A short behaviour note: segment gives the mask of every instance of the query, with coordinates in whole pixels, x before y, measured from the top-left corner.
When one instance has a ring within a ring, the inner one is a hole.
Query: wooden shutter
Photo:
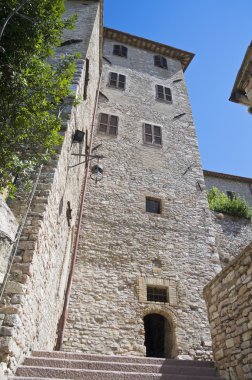
[[[127,58],[127,51],[128,51],[127,47],[123,46],[121,46],[121,56]]]
[[[110,86],[115,87],[117,87],[117,83],[118,75],[117,73],[111,72],[110,75],[110,83],[109,81]]]
[[[160,59],[161,57],[157,55],[155,56],[154,57],[154,62],[155,66],[161,67],[161,60]]]
[[[118,127],[118,118],[117,116],[111,115],[110,117],[109,128],[109,132],[107,132],[111,135],[117,136],[115,135],[117,135]]]
[[[100,121],[99,130],[100,132],[107,133],[108,126],[109,116],[110,115],[102,113],[100,116]]]
[[[144,142],[147,143],[152,144],[153,140],[152,135],[152,126],[149,124],[144,124]]]
[[[159,99],[164,100],[164,87],[159,85],[157,85],[156,88],[156,98]]]
[[[114,45],[113,54],[115,55],[119,55],[120,56],[121,55],[120,52],[121,49],[119,48],[122,46],[118,45]]]
[[[166,68],[167,69],[168,68],[167,63],[167,59],[164,57],[160,57],[161,59],[161,66],[162,68]]]
[[[165,98],[166,100],[171,102],[172,101],[172,97],[171,90],[170,88],[165,88]]]
[[[153,126],[153,143],[156,145],[160,145],[162,144],[161,133],[161,127],[157,126]]]
[[[125,88],[126,77],[123,75],[119,74],[118,83],[118,88],[122,89],[126,89]]]

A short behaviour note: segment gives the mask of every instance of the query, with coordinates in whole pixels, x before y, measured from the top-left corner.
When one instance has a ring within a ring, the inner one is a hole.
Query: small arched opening
[[[171,324],[169,320],[162,315],[155,313],[145,315],[144,320],[145,337],[146,355],[147,357],[168,358],[173,358],[175,350],[174,343],[174,332]]]

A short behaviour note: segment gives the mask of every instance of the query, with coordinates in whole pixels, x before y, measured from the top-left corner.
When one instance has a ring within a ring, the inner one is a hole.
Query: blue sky
[[[199,142],[200,151],[204,169],[243,176],[252,177],[252,117],[247,111],[247,107],[233,103],[228,100],[239,68],[242,62],[247,47],[252,39],[252,0],[172,0],[105,0],[104,25],[116,29],[150,39],[192,52],[196,55],[185,74]]]

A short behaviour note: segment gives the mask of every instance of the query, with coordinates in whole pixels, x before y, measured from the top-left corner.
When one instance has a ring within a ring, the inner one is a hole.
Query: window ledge
[[[124,88],[124,89],[113,86],[112,86],[108,84],[107,87],[111,89],[122,91],[122,92],[125,91],[126,88]]]
[[[157,149],[161,149],[164,147],[161,145],[157,145],[149,143],[142,143],[142,147],[143,146],[149,147]]]
[[[156,98],[156,101],[161,103],[172,104],[173,104],[173,101],[164,100],[162,99]]]

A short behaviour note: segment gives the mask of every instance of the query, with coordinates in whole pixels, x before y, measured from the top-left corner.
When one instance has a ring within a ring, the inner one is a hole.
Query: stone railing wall
[[[252,244],[251,244],[240,254],[224,269],[204,288],[204,295],[208,309],[208,314],[213,344],[213,349],[214,357],[221,375],[228,380],[248,380],[252,378]]]
[[[252,241],[252,223],[250,219],[234,217],[214,212],[212,212],[212,217],[215,229],[215,233],[216,245],[220,259],[221,264],[223,268],[228,265],[230,261],[239,255]]]
[[[100,35],[99,21],[100,17],[99,2],[90,4],[91,9],[87,7],[85,29],[83,33],[83,39],[89,38],[88,49],[82,52],[83,58],[76,61],[76,70],[71,88],[71,94],[64,102],[64,108],[62,112],[63,125],[60,133],[64,139],[55,156],[48,164],[44,166],[40,174],[17,248],[10,272],[0,304],[0,369],[13,371],[17,363],[21,362],[25,356],[35,349],[52,350],[55,346],[57,335],[57,326],[62,310],[70,260],[72,243],[74,238],[75,224],[79,209],[79,203],[82,185],[86,170],[84,165],[74,166],[85,159],[77,154],[85,154],[86,141],[79,143],[73,143],[73,135],[76,129],[84,131],[86,138],[90,139],[97,90],[99,79],[99,51]],[[87,99],[83,100],[86,66],[85,58],[89,58],[89,77],[87,93]]]
[[[0,195],[0,292],[3,283],[8,266],[9,260],[14,242],[15,241],[18,225],[18,223],[15,217],[3,198]]]

